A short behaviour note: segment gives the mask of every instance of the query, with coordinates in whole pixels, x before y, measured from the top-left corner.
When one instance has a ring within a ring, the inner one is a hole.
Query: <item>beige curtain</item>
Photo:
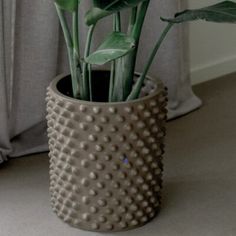
[[[53,0],[0,0],[0,163],[10,157],[16,157],[27,154],[38,152],[47,151],[46,123],[45,122],[45,104],[44,100],[46,88],[52,78],[59,73],[67,70],[67,60],[64,43],[53,4]],[[200,106],[201,102],[192,92],[188,72],[188,55],[185,27],[177,26],[170,34],[167,40],[163,46],[152,68],[150,74],[161,78],[169,89],[169,119],[184,114]],[[144,29],[142,41],[142,45],[139,52],[141,56],[137,66],[137,71],[141,71],[148,55],[163,26],[159,19],[160,15],[167,16],[172,16],[175,11],[180,10],[180,1],[166,0],[152,0]],[[96,34],[96,44],[98,44],[107,33],[105,29],[109,29],[110,25],[109,21],[99,25]],[[83,4],[84,13],[88,7],[89,1],[85,0]],[[82,29],[80,34],[85,35],[86,29]]]

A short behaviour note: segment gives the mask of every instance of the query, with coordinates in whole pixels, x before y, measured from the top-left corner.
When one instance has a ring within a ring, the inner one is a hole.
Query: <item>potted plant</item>
[[[82,229],[96,231],[114,231],[127,230],[143,225],[156,216],[160,206],[160,191],[162,187],[162,157],[164,144],[166,113],[166,89],[161,82],[147,76],[150,67],[156,54],[168,32],[175,24],[198,19],[217,22],[236,22],[236,3],[227,1],[208,7],[195,10],[189,10],[176,14],[173,19],[161,19],[168,24],[157,41],[144,69],[141,74],[135,73],[135,66],[138,47],[144,21],[150,0],[93,0],[92,6],[85,16],[85,21],[89,28],[83,57],[81,54],[81,47],[79,37],[78,21],[80,0],[55,0],[55,4],[67,45],[70,68],[70,75],[60,75],[53,80],[48,88],[47,96],[48,126],[50,166],[50,188],[52,208],[60,218],[71,225]],[[91,52],[91,48],[94,30],[98,21],[108,16],[113,16],[113,28],[104,41],[95,52]],[[130,11],[130,18],[126,33],[121,26],[121,12],[128,7]],[[112,68],[108,71],[92,70],[92,65],[102,65],[109,62]],[[66,11],[71,13],[71,28],[65,15]]]

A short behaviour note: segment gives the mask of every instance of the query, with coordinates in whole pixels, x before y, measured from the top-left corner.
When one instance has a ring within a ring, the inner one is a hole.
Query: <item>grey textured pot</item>
[[[143,89],[143,97],[130,102],[112,103],[90,102],[76,100],[64,94],[69,94],[66,88],[70,82],[69,76],[61,75],[54,79],[48,88],[47,97],[47,112],[50,159],[50,182],[51,204],[54,211],[63,221],[75,227],[86,230],[106,232],[127,230],[141,226],[153,219],[159,211],[162,183],[162,170],[163,141],[165,134],[166,108],[166,90],[161,82],[155,83],[148,79]]]

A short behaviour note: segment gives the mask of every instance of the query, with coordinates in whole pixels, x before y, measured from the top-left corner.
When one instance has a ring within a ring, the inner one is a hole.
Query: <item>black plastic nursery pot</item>
[[[160,208],[162,183],[164,143],[165,132],[167,93],[165,88],[161,82],[148,77],[144,85],[141,97],[133,101],[114,103],[107,103],[108,93],[109,73],[104,71],[95,71],[93,75],[94,81],[93,90],[94,102],[81,101],[71,97],[71,83],[70,76],[60,75],[53,80],[48,88],[47,97],[48,127],[50,167],[50,182],[51,204],[54,211],[62,220],[72,226],[82,229],[92,231],[107,232],[129,230],[144,225],[156,216]]]

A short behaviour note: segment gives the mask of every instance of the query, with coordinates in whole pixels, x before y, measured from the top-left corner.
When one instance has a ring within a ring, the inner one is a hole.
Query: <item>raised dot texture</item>
[[[118,128],[117,127],[112,125],[110,128],[110,132],[114,133],[118,131]]]
[[[144,113],[144,117],[147,118],[151,117],[151,112],[149,111],[145,111]]]
[[[124,122],[125,120],[126,119],[122,116],[118,115],[116,118],[117,121],[120,122]]]
[[[137,124],[137,126],[140,130],[141,129],[145,128],[146,125],[145,124],[143,121],[139,121]]]
[[[85,112],[87,110],[86,106],[82,105],[80,105],[79,109],[81,112]]]
[[[102,152],[103,148],[103,146],[101,145],[97,145],[96,144],[95,149],[97,152]]]
[[[147,207],[148,206],[148,202],[146,201],[144,201],[140,204],[144,207]]]
[[[137,133],[131,133],[130,138],[133,140],[138,140],[139,137]]]
[[[80,123],[79,126],[82,130],[87,130],[88,129],[88,125],[84,123]]]
[[[127,176],[127,174],[123,172],[119,172],[121,173],[118,173],[118,177],[121,179],[125,179]]]
[[[94,196],[98,195],[97,194],[97,191],[96,191],[92,189],[89,190],[89,195]]]
[[[114,107],[109,107],[109,109],[108,109],[110,113],[115,114],[117,111],[118,110]]]
[[[93,206],[91,207],[90,208],[90,212],[93,213],[97,213],[98,212],[98,208]]]
[[[51,203],[53,210],[62,220],[78,228],[103,232],[126,230],[134,228],[147,222],[155,216],[160,206],[160,195],[162,187],[162,173],[163,169],[162,158],[164,151],[163,139],[165,135],[166,103],[166,93],[163,88],[158,86],[159,92],[141,100],[125,104],[104,104],[85,102],[69,98],[65,99],[49,87],[47,91],[47,109],[50,167],[50,183]],[[147,79],[142,94],[148,94],[150,90],[155,91],[155,85]]]
[[[106,175],[105,173],[105,177],[104,175],[105,179],[110,180],[112,180],[113,177],[112,174],[108,173]]]
[[[107,230],[111,230],[115,227],[111,224],[107,224],[106,227]]]
[[[130,197],[128,197],[124,200],[129,204],[130,204],[134,202],[134,200]]]
[[[135,226],[138,225],[138,221],[137,220],[133,220],[132,222],[131,220],[131,225]]]
[[[87,168],[89,167],[89,161],[85,159],[81,161],[81,166]]]
[[[109,161],[113,158],[109,155],[105,155],[104,158],[106,161]]]
[[[144,141],[142,140],[138,140],[137,143],[138,148],[139,147],[143,147],[144,145]]]
[[[100,107],[94,107],[93,110],[94,113],[97,114],[101,113],[101,109],[102,110]]]
[[[90,203],[88,202],[90,202],[88,197],[87,196],[83,196],[82,198],[82,202],[87,205]]]
[[[143,223],[148,221],[148,218],[149,217],[145,216],[141,218],[141,222],[143,222]]]
[[[142,111],[143,110],[145,109],[145,105],[143,104],[139,104],[138,107],[138,109]]]
[[[112,152],[116,152],[118,150],[118,146],[116,145],[112,145],[111,144],[110,149]]]
[[[132,107],[125,107],[125,109],[124,110],[128,113],[132,113],[133,109]]]
[[[106,214],[110,214],[109,215],[113,213],[115,211],[111,208],[106,208],[105,210]]]
[[[158,108],[154,108],[153,110],[153,114],[158,114],[159,113],[159,109]]]
[[[108,136],[104,136],[103,138],[104,142],[109,143],[111,140],[112,139]]]
[[[90,221],[90,215],[88,213],[85,213],[82,215],[82,219],[86,221]]]
[[[105,165],[101,163],[97,163],[96,165],[96,169],[102,171],[100,170],[104,170],[105,166]]]
[[[139,152],[133,151],[131,154],[131,155],[133,158],[137,158],[139,156],[138,153]]]
[[[99,225],[97,223],[93,223],[91,226],[92,229],[94,230],[98,230],[99,229]]]
[[[97,156],[96,155],[91,153],[90,155],[89,153],[89,159],[93,161],[96,161],[97,160]]]
[[[156,124],[156,119],[152,118],[150,119],[149,120],[149,124],[154,125],[152,124]]]
[[[101,122],[104,123],[108,123],[109,122],[109,118],[105,116],[104,116],[100,118]]]
[[[122,229],[126,228],[128,224],[125,222],[121,222],[120,225]]]
[[[133,219],[134,218],[133,214],[127,213],[125,216],[125,218],[129,221]]]
[[[91,172],[89,175],[90,178],[94,180],[95,180],[99,177],[98,176],[95,172]]]
[[[87,150],[88,148],[88,144],[85,142],[81,142],[80,144],[80,148],[84,150]]]
[[[98,200],[98,205],[102,206],[102,207],[106,206],[107,202],[105,201],[107,200],[101,199]]]
[[[117,164],[113,164],[112,167],[113,170],[119,170],[120,166]]]
[[[81,184],[86,187],[89,186],[89,180],[85,178],[84,178],[81,180]]]
[[[113,215],[113,217],[114,221],[118,223],[119,222],[120,222],[122,218],[118,215]]]
[[[139,211],[136,212],[137,217],[142,217],[144,214],[144,212],[139,210]]]
[[[101,189],[103,189],[105,186],[105,184],[101,182],[97,182],[97,187]]]
[[[151,100],[153,101],[150,101],[150,106],[152,107],[156,107],[157,106],[157,102],[155,100]]]
[[[100,216],[99,219],[100,222],[103,223],[107,221],[107,218],[104,216]]]
[[[88,138],[89,141],[93,142],[97,141],[97,137],[94,135],[90,134]]]
[[[134,127],[130,124],[125,124],[124,127],[124,129],[128,130],[126,131],[131,131],[133,128]]]
[[[138,188],[136,187],[132,187],[130,191],[132,192],[130,193],[137,194],[138,192]]]
[[[148,130],[144,130],[143,134],[145,137],[149,137],[151,134],[152,133]]]
[[[118,141],[123,142],[127,139],[126,138],[124,135],[119,135],[117,136],[118,140]]]
[[[136,121],[140,120],[139,119],[139,116],[135,114],[132,114],[131,116],[131,120]]]
[[[141,166],[145,165],[144,164],[144,161],[140,158],[139,157],[136,161],[136,165]]]
[[[99,133],[103,131],[103,128],[101,126],[97,125],[96,126],[95,124],[94,129],[97,133]]]
[[[118,211],[122,213],[122,214],[127,212],[127,208],[123,206],[120,206],[118,209]]]
[[[113,193],[111,191],[107,191],[105,195],[105,196],[109,198],[112,197]]]
[[[115,206],[117,206],[121,205],[121,201],[117,199],[113,199],[115,200],[113,202]]]
[[[129,187],[132,186],[132,181],[130,180],[126,180],[125,183],[125,185]]]

